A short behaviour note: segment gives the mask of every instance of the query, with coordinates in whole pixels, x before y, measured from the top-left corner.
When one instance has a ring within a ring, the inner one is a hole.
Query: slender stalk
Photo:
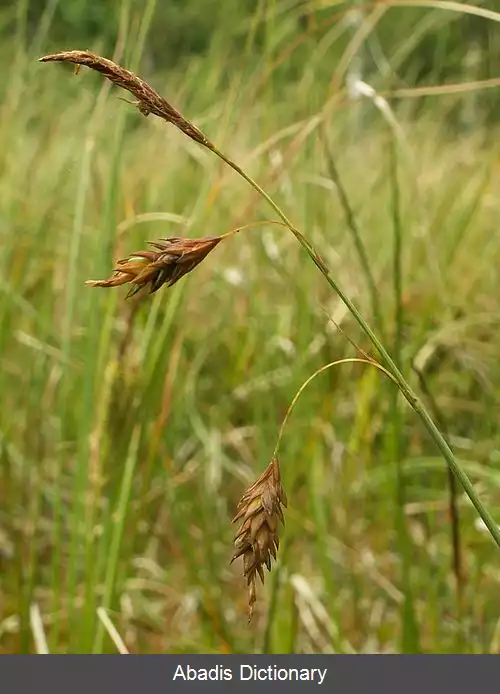
[[[402,583],[405,595],[402,612],[402,653],[416,653],[420,651],[417,620],[415,614],[411,576],[411,568],[410,539],[405,516],[406,494],[406,482],[402,464],[402,458],[404,454],[404,430],[398,390],[393,390],[390,397],[391,407],[392,434],[390,443],[391,457],[395,464],[396,480],[395,504],[396,508],[396,523],[399,551],[402,562]],[[395,310],[394,357],[400,366],[403,362],[402,352],[403,340],[402,261],[402,229],[400,209],[400,196],[398,175],[397,142],[391,131],[390,135],[389,152],[393,230],[393,286]]]
[[[357,363],[369,365],[378,369],[382,372],[397,385],[396,381],[390,373],[382,366],[377,362],[368,357],[366,358],[345,358],[333,361],[324,365],[318,369],[306,379],[297,391],[292,400],[288,408],[282,421],[276,442],[272,458],[278,457],[280,447],[287,424],[294,409],[303,392],[314,379],[318,376],[331,368],[345,364],[350,364]],[[267,654],[270,652],[273,624],[278,602],[278,592],[281,581],[280,567],[278,566],[273,576],[271,587],[269,607],[263,639],[263,644],[261,653]],[[281,561],[283,565],[290,546],[290,543],[285,536],[280,544],[281,550]]]
[[[359,261],[367,283],[370,294],[373,315],[377,326],[383,333],[383,325],[378,292],[374,276],[372,272],[368,255],[356,219],[354,212],[349,201],[349,197],[340,177],[324,127],[321,131],[325,146],[325,156],[329,175],[336,187],[341,206],[343,210],[347,226],[352,236],[355,248],[358,255]]]
[[[329,369],[343,364],[354,363],[366,364],[374,367],[378,369],[394,382],[398,385],[391,373],[377,362],[371,359],[357,358],[343,358],[326,364],[318,369],[304,381],[296,393],[289,406],[281,425],[272,457],[278,457],[279,450],[287,423],[294,408],[302,394],[309,384],[318,376]]]
[[[114,525],[112,538],[109,550],[104,589],[104,594],[101,607],[107,611],[111,606],[115,594],[116,580],[120,558],[120,553],[124,532],[126,518],[137,458],[140,434],[140,427],[135,427],[130,442],[129,450],[122,478],[120,493],[115,513],[112,521]],[[104,626],[101,620],[98,624],[95,636],[93,654],[102,653],[104,637]]]
[[[448,509],[451,526],[452,554],[452,568],[456,582],[458,619],[461,623],[463,609],[464,585],[465,578],[462,555],[462,551],[460,527],[460,516],[457,495],[456,479],[448,468],[449,495],[448,504]],[[428,400],[430,406],[433,411],[435,420],[438,422],[446,437],[445,419],[431,391],[423,371],[413,364],[413,368],[419,379],[420,385]]]
[[[50,55],[40,58],[40,62],[68,62],[80,65],[85,65],[101,73],[114,83],[136,96],[135,104],[144,116],[153,114],[172,124],[188,137],[211,151],[244,179],[258,193],[263,197],[293,234],[360,326],[382,358],[405,398],[422,421],[429,434],[476,509],[497,545],[500,547],[500,529],[481,501],[468,477],[458,463],[452,450],[439,430],[425,406],[413,391],[395,362],[357,308],[340,287],[332,276],[330,270],[315,249],[299,230],[295,227],[272,197],[248,174],[235,162],[218,149],[198,128],[188,121],[183,116],[144,81],[115,63],[85,51],[70,51]],[[461,4],[435,0],[433,6],[451,9],[457,9]],[[402,4],[427,5],[430,3],[406,3]],[[500,14],[490,13],[500,21]],[[397,4],[392,1],[389,5]]]
[[[303,247],[331,287],[343,302],[379,353],[408,403],[419,417],[442,455],[459,482],[485,524],[496,544],[500,547],[500,530],[493,518],[480,499],[468,477],[458,463],[452,450],[439,430],[425,406],[420,400],[410,386],[402,373],[375,333],[368,324],[357,308],[332,277],[329,269],[312,245],[292,223],[271,196],[259,186],[257,182],[252,178],[238,165],[212,145],[208,148],[249,183],[270,205]]]

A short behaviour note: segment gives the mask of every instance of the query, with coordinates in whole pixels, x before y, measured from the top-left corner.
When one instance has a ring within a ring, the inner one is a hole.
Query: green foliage
[[[303,41],[284,66],[287,76],[300,74],[315,48],[332,42],[330,37],[336,37],[328,53],[329,59],[316,65],[321,78],[331,72],[354,31],[373,10],[362,2],[330,2],[291,0],[275,0],[269,3],[261,0],[242,0],[232,3],[221,3],[217,0],[204,0],[202,8],[198,0],[171,0],[157,4],[143,55],[150,70],[172,69],[191,56],[204,56],[215,44],[219,50],[237,60],[244,52],[250,34],[255,54],[286,51],[296,40]],[[473,80],[494,76],[500,57],[500,40],[495,26],[480,17],[428,8],[401,7],[388,10],[369,34],[364,50],[365,67],[379,69],[393,87],[408,80],[442,83],[468,72]],[[83,49],[99,46],[104,53],[111,53],[118,39],[124,5],[128,8],[131,25],[140,22],[144,7],[143,0],[103,0],[99,2],[88,0],[48,0],[41,2],[30,0],[0,0],[0,32],[8,38],[19,19],[25,18],[28,38],[34,36],[42,20],[51,17],[46,46],[60,49],[74,46]],[[495,10],[495,0],[480,3],[482,8]]]
[[[229,566],[233,529],[229,523],[242,490],[267,466],[286,408],[304,380],[329,361],[355,354],[330,317],[366,351],[370,347],[285,230],[264,223],[272,214],[237,177],[166,124],[141,116],[87,70],[74,79],[64,66],[37,64],[40,53],[88,41],[112,49],[121,25],[128,64],[145,65],[145,53],[164,31],[163,11],[177,12],[179,35],[186,16],[178,3],[112,8],[105,20],[76,3],[58,4],[46,29],[20,6],[3,16],[22,38],[28,15],[30,43],[4,42],[1,58],[7,66],[0,110],[0,553],[0,651],[36,651],[30,606],[38,605],[51,652],[116,651],[98,619],[96,609],[104,606],[131,652],[367,652],[498,652],[498,552],[460,492],[457,499],[464,574],[460,595],[454,584],[447,470],[416,419],[375,369],[346,364],[320,375],[304,393],[290,419],[282,444],[283,481],[290,501],[280,563],[259,595],[255,623],[247,627],[241,566]],[[385,338],[422,397],[427,398],[411,366],[422,370],[448,437],[485,503],[499,517],[500,493],[498,406],[500,392],[497,204],[495,194],[500,173],[496,129],[487,123],[495,107],[496,90],[390,102],[398,126],[397,187],[390,152],[393,133],[372,101],[354,102],[331,88],[332,69],[352,39],[352,29],[329,35],[329,49],[312,33],[272,71],[271,66],[300,33],[299,10],[276,22],[261,2],[249,23],[193,16],[192,21],[214,22],[208,40],[199,27],[182,64],[166,58],[150,81],[268,189],[320,250],[341,285],[373,323],[373,300],[332,177],[316,114],[330,101],[326,122],[333,160],[349,200],[375,281]],[[159,236],[217,234],[260,219],[263,225],[245,230],[215,250],[203,264],[171,290],[137,304],[124,302],[124,291],[89,289],[84,280],[108,276],[112,262]],[[406,48],[416,30],[415,45],[456,45],[455,53],[439,48],[451,63],[431,63],[419,76],[429,84],[468,79],[454,32],[470,26],[460,14],[394,10],[405,31],[390,33],[383,17],[376,34],[392,70],[409,81],[418,68]],[[373,58],[372,32],[361,75],[380,91],[402,83]],[[496,51],[500,24],[477,22]],[[67,24],[80,23],[73,36],[61,29],[63,5]],[[450,112],[462,130],[450,129]]]

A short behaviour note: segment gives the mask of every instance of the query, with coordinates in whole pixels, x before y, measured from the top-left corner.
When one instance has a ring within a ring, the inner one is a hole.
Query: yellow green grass
[[[2,652],[37,651],[32,605],[37,605],[50,652],[116,652],[116,646],[96,611],[103,607],[130,652],[497,652],[500,645],[498,550],[460,489],[456,490],[460,522],[461,581],[458,591],[454,572],[447,468],[416,416],[374,368],[346,363],[321,374],[306,389],[290,417],[280,448],[283,482],[290,502],[279,563],[260,593],[252,626],[246,624],[245,588],[239,565],[229,566],[234,528],[229,524],[241,492],[268,464],[283,417],[296,391],[313,372],[332,361],[357,355],[345,335],[371,353],[370,344],[290,234],[271,223],[273,212],[245,183],[208,153],[157,119],[144,119],[97,76],[84,71],[72,79],[66,67],[38,65],[48,41],[41,31],[28,50],[20,42],[2,94],[0,117],[0,582],[0,648]],[[267,189],[320,251],[339,284],[371,322],[435,417],[490,513],[500,519],[499,352],[498,131],[482,123],[489,103],[483,90],[388,101],[391,112],[383,112],[368,98],[354,103],[340,87],[346,74],[331,67],[335,80],[315,79],[322,46],[309,44],[309,58],[294,81],[278,79],[284,47],[272,34],[260,58],[251,51],[252,26],[243,25],[247,48],[232,65],[224,51],[224,28],[208,53],[164,74],[147,75],[152,84]],[[124,301],[125,291],[86,288],[85,279],[107,277],[114,260],[163,235],[216,235],[253,222],[262,222],[229,239],[178,285],[138,304]],[[155,6],[151,1],[141,15],[123,9],[117,54],[123,64],[139,71]],[[365,79],[385,94],[388,85],[376,72]],[[355,34],[338,61],[348,71],[348,58]],[[338,189],[339,181],[353,216],[350,221]],[[396,64],[405,41],[389,57]]]

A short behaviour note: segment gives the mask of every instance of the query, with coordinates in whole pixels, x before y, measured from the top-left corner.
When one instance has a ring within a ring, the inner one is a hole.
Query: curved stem
[[[453,452],[440,432],[424,405],[417,397],[390,355],[358,310],[332,277],[329,269],[315,249],[299,230],[294,226],[271,196],[262,188],[237,164],[214,146],[204,135],[146,83],[135,75],[111,61],[84,51],[68,51],[39,58],[41,62],[53,61],[68,62],[91,67],[137,97],[139,109],[144,116],[153,113],[167,122],[171,123],[190,138],[211,151],[244,179],[271,206],[308,254],[332,288],[343,302],[382,357],[388,369],[407,401],[421,419],[428,432],[452,471],[458,479],[489,531],[496,543],[500,548],[500,529],[477,495],[471,482],[456,460]],[[477,9],[469,8],[469,13],[478,14],[499,21],[500,14]],[[457,11],[459,3],[435,0],[433,5]],[[413,4],[425,6],[427,2],[414,0]],[[316,117],[316,125],[321,122],[323,117]]]
[[[277,440],[273,454],[273,458],[277,457],[279,449],[286,425],[291,414],[296,404],[306,387],[319,375],[329,369],[343,364],[352,363],[360,363],[370,365],[380,370],[394,382],[398,385],[396,381],[389,371],[375,361],[370,359],[352,358],[343,358],[324,365],[314,372],[301,386],[296,393],[289,406],[281,425]]]
[[[234,228],[220,236],[221,239],[229,238],[246,229],[259,227],[267,225],[275,225],[284,227],[288,228],[286,224],[282,222],[275,220],[257,220]]]
[[[431,417],[423,403],[419,399],[410,386],[392,358],[357,308],[332,277],[329,269],[312,245],[292,223],[279,206],[265,190],[237,164],[213,145],[208,148],[217,156],[249,183],[252,188],[264,198],[296,238],[323,275],[330,286],[336,293],[345,305],[381,356],[394,380],[407,401],[419,417],[451,470],[457,478],[488,529],[496,544],[500,547],[500,529],[478,496],[470,480],[457,461],[453,452]]]

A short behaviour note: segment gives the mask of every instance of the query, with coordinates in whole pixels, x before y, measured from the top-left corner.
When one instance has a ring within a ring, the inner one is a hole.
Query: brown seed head
[[[284,525],[284,518],[281,506],[287,506],[286,495],[281,485],[280,476],[280,468],[278,459],[274,458],[257,480],[246,490],[238,504],[236,515],[232,522],[243,521],[234,541],[236,549],[231,562],[243,555],[243,568],[248,587],[248,606],[249,622],[252,618],[253,606],[256,600],[256,574],[264,584],[264,575],[263,566],[271,571],[271,556],[275,559],[279,547],[278,520]]]
[[[150,293],[154,293],[165,284],[169,287],[195,268],[221,240],[220,236],[197,239],[186,239],[175,237],[164,238],[148,244],[156,250],[145,250],[136,252],[124,259],[118,261],[115,265],[113,275],[105,280],[89,280],[85,284],[96,287],[114,287],[129,283],[133,285],[126,298],[132,296],[145,287],[150,286]]]
[[[136,106],[145,117],[151,113],[172,124],[193,140],[206,147],[213,149],[213,145],[203,133],[193,124],[184,118],[167,100],[162,97],[147,83],[132,72],[122,67],[111,60],[99,56],[87,51],[71,50],[48,55],[40,58],[40,62],[67,62],[75,64],[77,68],[83,65],[102,74],[116,85],[132,93],[137,99]]]

